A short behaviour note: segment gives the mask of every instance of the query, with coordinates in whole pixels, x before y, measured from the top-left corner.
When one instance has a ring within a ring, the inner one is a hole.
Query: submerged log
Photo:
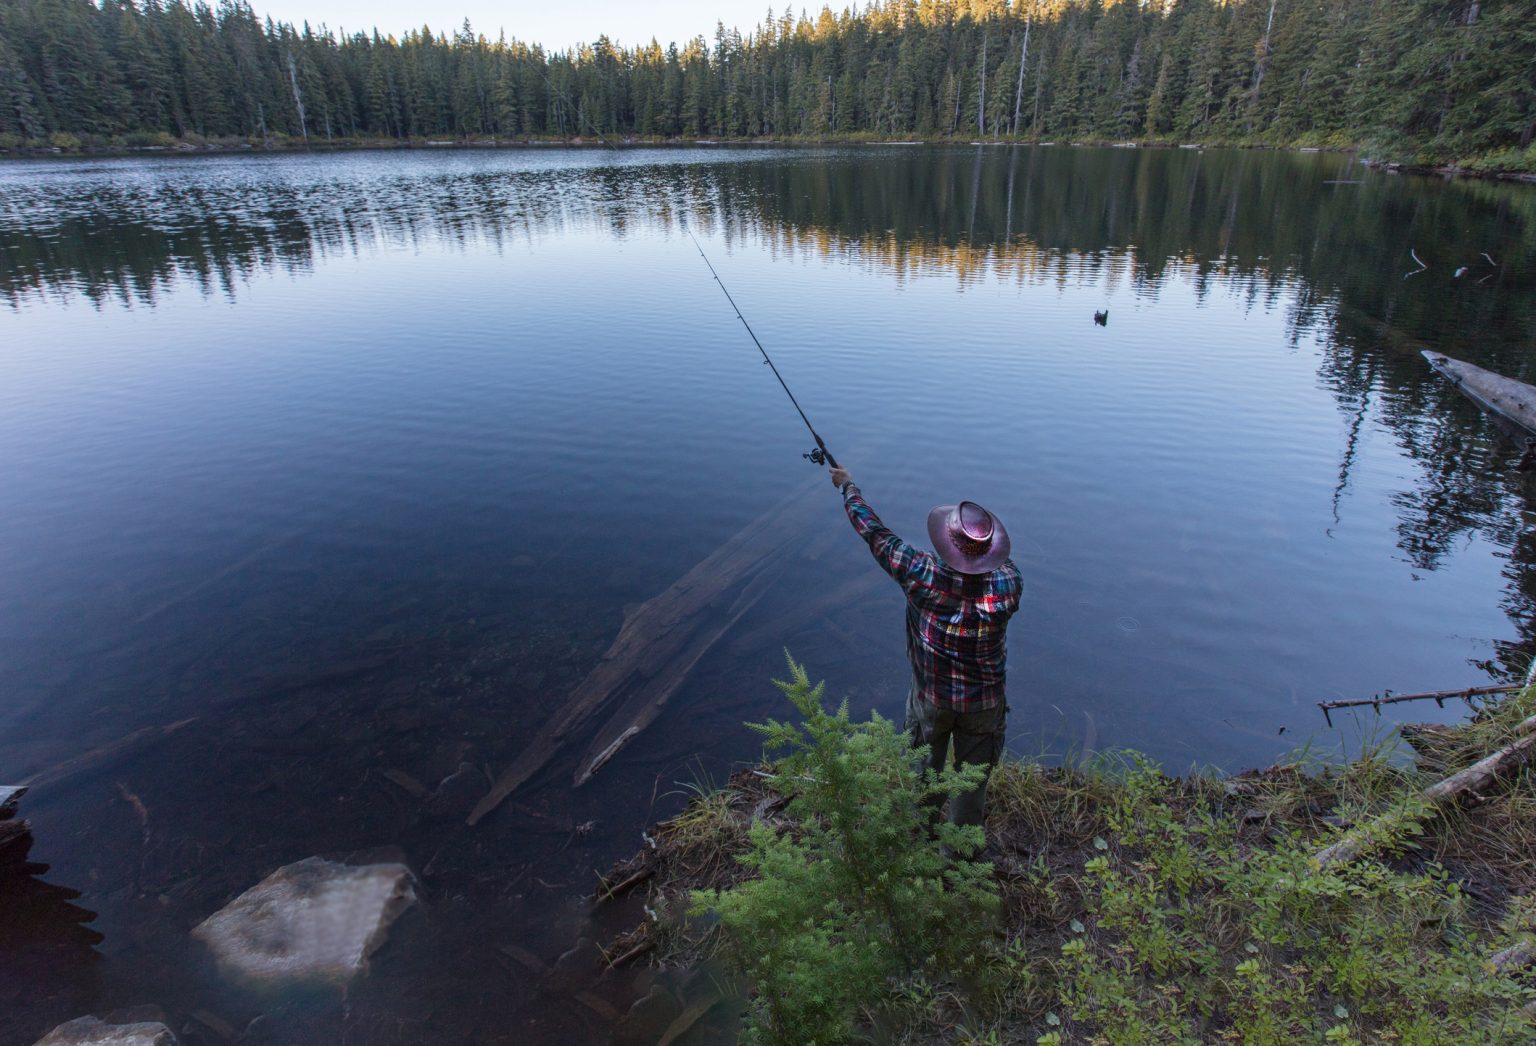
[[[887,589],[893,594],[896,590],[885,573],[874,570],[865,570],[849,581],[831,588],[819,595],[813,595],[790,610],[744,632],[732,640],[729,650],[734,654],[745,654],[761,649],[769,643],[783,644],[783,639],[797,628],[802,628],[829,614],[857,604],[880,590]]]
[[[826,502],[811,498],[813,484],[807,484],[754,520],[661,593],[630,612],[611,646],[566,702],[526,746],[468,817],[467,824],[476,824],[549,763],[571,737],[617,699],[623,701],[618,714],[598,732],[576,774],[582,783],[622,746],[648,725],[701,659],[766,590],[774,560],[788,546],[801,538],[815,518],[826,511]],[[813,486],[826,483],[820,473]]]
[[[658,717],[663,707],[686,679],[698,662],[764,595],[778,575],[778,570],[761,570],[752,576],[733,605],[722,617],[705,619],[695,631],[687,644],[661,673],[639,685],[600,730],[583,755],[573,782],[574,787],[581,787],[626,744]]]
[[[45,788],[61,784],[71,779],[107,768],[150,747],[195,721],[196,716],[164,725],[144,727],[116,740],[58,764],[29,778],[25,788]]]
[[[1536,715],[1517,724],[1514,730],[1517,739],[1474,764],[1431,785],[1421,793],[1421,799],[1433,807],[1470,795],[1475,795],[1499,777],[1528,764],[1536,752]],[[1393,834],[1397,819],[1389,814],[1348,832],[1337,841],[1317,853],[1314,858],[1320,868],[1350,861],[1373,848],[1383,839]]]

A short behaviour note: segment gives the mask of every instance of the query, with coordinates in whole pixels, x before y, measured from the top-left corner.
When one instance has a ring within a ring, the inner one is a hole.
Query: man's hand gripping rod
[[[816,442],[816,447],[802,456],[816,465],[828,464],[833,469],[841,467],[812,425],[745,318],[726,288],[691,230],[685,230],[694,244],[726,298],[759,350],[765,363],[770,367]]]

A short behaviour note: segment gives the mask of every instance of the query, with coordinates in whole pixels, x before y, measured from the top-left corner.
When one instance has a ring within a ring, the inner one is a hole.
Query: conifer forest
[[[1385,157],[1449,160],[1528,149],[1536,132],[1536,5],[1520,0],[890,0],[835,12],[771,14],[746,33],[717,24],[713,37],[624,47],[606,37],[562,52],[504,35],[490,40],[466,22],[450,31],[425,25],[400,35],[265,20],[240,0],[209,5],[172,0],[8,0],[0,6],[0,147],[26,143],[138,145],[216,138],[327,140],[538,137],[925,138],[1204,142],[1363,147]]]

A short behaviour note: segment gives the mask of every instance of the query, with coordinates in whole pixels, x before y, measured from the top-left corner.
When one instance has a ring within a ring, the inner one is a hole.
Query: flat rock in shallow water
[[[137,1022],[125,1024],[107,1023],[93,1016],[84,1016],[58,1026],[37,1042],[34,1046],[175,1046],[178,1040],[167,1026],[159,1022]]]
[[[192,935],[206,943],[227,975],[259,983],[345,983],[366,969],[368,956],[382,944],[392,921],[415,901],[413,878],[406,866],[396,863],[349,866],[313,857],[280,868],[195,928]]]

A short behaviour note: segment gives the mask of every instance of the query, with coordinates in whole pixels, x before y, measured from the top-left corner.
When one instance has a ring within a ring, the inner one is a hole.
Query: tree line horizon
[[[147,144],[194,138],[299,139],[312,142],[367,139],[618,136],[716,138],[888,137],[1180,141],[1370,148],[1387,158],[1442,160],[1529,149],[1536,134],[1536,25],[1514,0],[885,0],[835,13],[769,15],[745,35],[718,22],[714,39],[621,48],[607,37],[563,51],[475,32],[467,19],[451,35],[422,26],[398,36],[373,32],[338,33],[259,18],[246,0],[168,0],[12,0],[0,5],[0,145]]]

